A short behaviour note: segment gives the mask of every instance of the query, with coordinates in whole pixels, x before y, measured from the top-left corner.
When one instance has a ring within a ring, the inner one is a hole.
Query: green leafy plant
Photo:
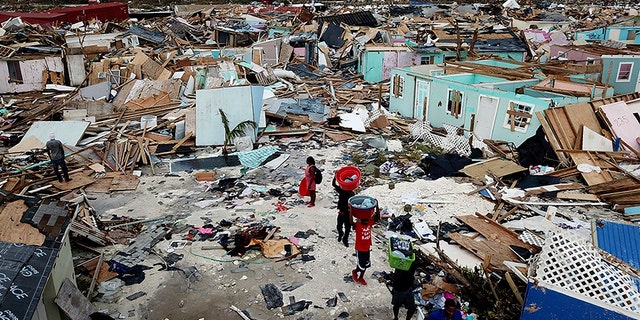
[[[223,155],[228,155],[228,150],[227,148],[230,142],[231,144],[235,138],[241,137],[246,135],[246,129],[250,128],[255,129],[257,128],[257,124],[254,121],[248,120],[242,122],[237,125],[231,130],[229,122],[227,115],[222,109],[219,109],[220,114],[222,123],[225,131],[225,137],[223,145],[222,150]]]
[[[351,157],[351,161],[355,164],[362,164],[364,160],[364,155],[360,154],[355,154]]]

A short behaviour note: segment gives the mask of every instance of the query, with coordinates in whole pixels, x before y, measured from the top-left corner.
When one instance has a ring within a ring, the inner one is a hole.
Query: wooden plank
[[[619,179],[604,183],[591,186],[588,187],[587,190],[592,193],[599,194],[604,193],[608,191],[615,190],[621,191],[625,190],[629,190],[637,188],[640,186],[636,180],[630,177],[624,177],[626,178]]]
[[[552,192],[562,190],[570,190],[581,189],[584,187],[583,186],[577,183],[561,183],[557,184],[540,186],[536,187],[526,188],[525,191],[530,194],[538,194],[546,192]]]
[[[492,256],[489,266],[491,269],[505,271],[509,268],[503,264],[503,261],[520,261],[518,257],[509,249],[505,249],[503,246],[495,245],[494,241],[472,239],[473,238],[456,233],[450,233],[449,238],[455,241],[459,245],[463,247],[481,259],[483,259],[488,255]]]
[[[550,124],[545,117],[543,112],[537,112],[536,115],[540,122],[544,132],[553,149],[561,163],[564,162],[567,158],[564,153],[559,151],[562,147],[555,134]]]
[[[24,213],[28,208],[22,199],[6,204],[0,213],[0,241],[6,242],[40,246],[44,243],[45,237],[38,229],[27,223],[20,222]]]
[[[545,114],[549,120],[555,133],[556,133],[563,148],[566,149],[572,149],[574,145],[576,137],[567,116],[562,108],[553,108],[544,110]]]
[[[497,244],[504,246],[510,251],[508,246],[512,245],[522,247],[534,251],[539,251],[539,249],[520,240],[518,234],[512,231],[498,223],[480,214],[476,214],[476,216],[472,215],[458,216],[456,218],[468,225],[476,231],[483,235],[487,239],[491,240]]]
[[[85,320],[90,318],[89,316],[93,313],[98,312],[98,309],[85,297],[82,294],[76,286],[67,278],[63,282],[54,301],[71,320]]]
[[[599,201],[599,200],[598,196],[592,194],[578,193],[559,192],[556,196],[559,199],[575,200],[584,201]]]
[[[471,177],[478,179],[483,179],[486,174],[492,174],[498,177],[502,177],[513,173],[520,172],[528,170],[512,161],[498,158],[492,158],[485,161],[480,162],[469,165],[460,170],[459,171]]]

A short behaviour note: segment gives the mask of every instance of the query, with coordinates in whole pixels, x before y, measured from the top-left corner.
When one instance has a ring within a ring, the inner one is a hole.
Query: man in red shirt
[[[364,278],[364,274],[367,268],[370,267],[370,250],[372,242],[372,227],[374,223],[374,219],[361,219],[356,221],[354,225],[356,235],[355,238],[355,242],[356,256],[358,261],[356,268],[352,270],[352,276],[354,281],[363,285],[367,285],[367,284]]]

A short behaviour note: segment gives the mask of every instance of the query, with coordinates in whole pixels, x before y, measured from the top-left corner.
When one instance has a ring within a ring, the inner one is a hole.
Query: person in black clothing
[[[332,184],[338,194],[338,206],[337,204],[338,212],[337,221],[338,241],[343,243],[347,248],[349,245],[348,240],[351,227],[350,219],[349,214],[350,210],[348,202],[349,198],[355,195],[355,191],[348,191],[344,190],[338,185],[335,176],[332,182]]]
[[[50,132],[50,140],[46,143],[45,147],[47,152],[49,156],[56,176],[59,182],[63,182],[63,175],[66,182],[72,181],[71,180],[68,173],[68,169],[65,160],[65,153],[62,142],[55,139],[55,134]],[[59,167],[62,171],[62,175],[60,174]]]
[[[395,269],[393,277],[392,304],[393,306],[394,320],[398,320],[399,310],[403,306],[407,309],[406,320],[411,319],[416,311],[416,306],[413,294],[414,278],[416,267],[416,263],[413,263],[407,272],[405,270]]]

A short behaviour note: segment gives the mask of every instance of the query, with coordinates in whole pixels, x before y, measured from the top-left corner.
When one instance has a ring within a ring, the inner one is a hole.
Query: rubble
[[[146,11],[117,2],[28,12],[0,11],[0,142],[0,213],[3,272],[11,282],[0,279],[0,297],[0,316],[31,320],[36,307],[24,307],[16,288],[50,310],[76,320],[102,310],[114,317],[148,319],[189,317],[339,319],[390,316],[390,237],[411,240],[418,268],[414,292],[420,318],[452,296],[471,319],[554,318],[569,304],[577,317],[588,313],[638,319],[638,260],[634,255],[640,209],[640,71],[637,6],[522,4],[512,0],[501,4],[319,5],[183,5]],[[355,284],[349,272],[356,260],[334,237],[335,196],[329,183],[336,170],[351,164],[363,172],[357,194],[375,197],[382,211],[373,233],[372,269],[366,286]],[[306,209],[299,187],[306,156],[313,156],[324,175],[316,208]],[[51,131],[64,143],[71,182],[56,182],[44,146]],[[44,282],[32,286],[31,274]],[[82,311],[69,302],[82,301]]]

